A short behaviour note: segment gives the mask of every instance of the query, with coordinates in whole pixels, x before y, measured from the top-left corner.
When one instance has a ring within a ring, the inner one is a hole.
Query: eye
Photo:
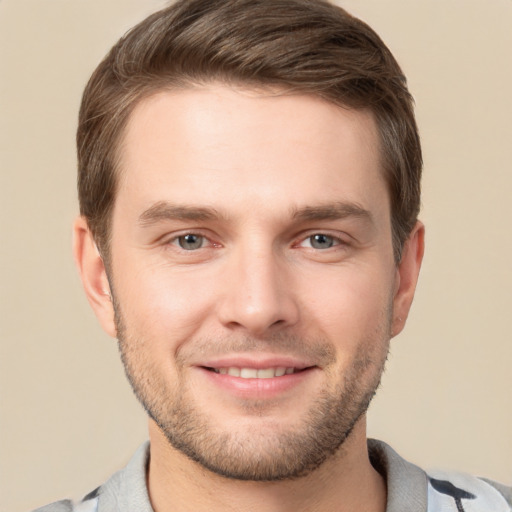
[[[320,250],[324,249],[328,249],[336,245],[340,245],[340,240],[335,237],[321,233],[317,233],[308,237],[308,238],[304,240],[302,244],[307,247],[309,247]]]
[[[189,233],[178,237],[173,242],[176,243],[183,249],[188,251],[192,251],[203,247],[205,243],[205,237],[193,233]]]

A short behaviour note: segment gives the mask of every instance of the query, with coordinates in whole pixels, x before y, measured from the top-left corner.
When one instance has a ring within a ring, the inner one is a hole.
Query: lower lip
[[[308,368],[296,373],[266,379],[234,377],[227,374],[222,374],[211,371],[201,367],[199,369],[204,376],[213,384],[240,398],[263,399],[268,399],[291,390],[297,387],[309,378],[311,378],[318,368],[314,367]]]

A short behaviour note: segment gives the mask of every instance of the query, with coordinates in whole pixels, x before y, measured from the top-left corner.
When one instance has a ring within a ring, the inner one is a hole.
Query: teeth
[[[284,375],[289,375],[295,373],[295,368],[291,367],[288,368],[282,367],[259,369],[251,368],[246,368],[231,367],[227,368],[212,368],[215,373],[248,379],[251,378],[267,379],[269,378],[280,377]]]
[[[233,367],[229,367],[231,368],[228,368],[228,375],[232,376],[239,377],[241,376],[241,372],[240,368]]]
[[[247,368],[243,368],[241,369],[240,370],[240,377],[243,378],[257,378],[258,376],[258,370],[254,369]]]
[[[257,378],[263,379],[268,378],[273,378],[275,375],[275,370],[271,368],[267,369],[261,369],[257,370]]]
[[[279,367],[275,369],[275,376],[278,377],[283,376],[286,372],[286,368],[282,367]],[[293,368],[292,371],[293,373]]]

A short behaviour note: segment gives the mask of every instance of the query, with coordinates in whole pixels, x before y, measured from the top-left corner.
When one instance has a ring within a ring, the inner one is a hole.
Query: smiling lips
[[[318,367],[308,365],[303,362],[294,361],[290,358],[282,358],[287,360],[254,362],[242,357],[237,361],[230,358],[207,363],[198,367],[212,386],[216,386],[232,395],[245,400],[258,400],[271,399],[291,390],[313,375]]]
[[[303,371],[293,367],[273,367],[257,369],[256,368],[234,367],[223,367],[219,368],[207,368],[217,374],[227,375],[235,377],[239,377],[245,379],[268,379],[276,377],[281,377],[285,375],[290,375],[301,371]]]

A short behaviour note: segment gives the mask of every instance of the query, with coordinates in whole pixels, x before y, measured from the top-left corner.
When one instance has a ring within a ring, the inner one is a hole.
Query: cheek
[[[135,272],[126,272],[126,277],[120,278],[121,287],[116,293],[127,329],[133,336],[151,338],[155,344],[161,343],[168,350],[171,343],[175,348],[198,331],[213,302],[210,291],[205,285],[204,277],[198,272],[183,271],[179,272],[164,266],[142,268]]]
[[[345,343],[357,343],[359,337],[366,335],[371,336],[377,332],[381,332],[389,317],[392,300],[393,285],[392,274],[378,267],[347,266],[332,269],[322,277],[317,275],[314,281],[315,285],[303,283],[300,293],[302,306],[305,320],[320,327],[328,338],[335,339],[343,338]]]

